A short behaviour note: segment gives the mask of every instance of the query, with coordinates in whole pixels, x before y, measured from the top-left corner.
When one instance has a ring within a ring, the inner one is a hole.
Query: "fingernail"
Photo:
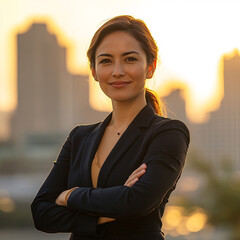
[[[146,166],[146,164],[144,162],[141,166],[142,168]]]

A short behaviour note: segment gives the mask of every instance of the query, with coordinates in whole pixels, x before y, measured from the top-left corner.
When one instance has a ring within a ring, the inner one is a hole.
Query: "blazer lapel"
[[[102,166],[100,171],[99,173],[97,186],[102,188],[107,185],[106,184],[108,179],[108,176],[115,164],[120,160],[122,156],[131,146],[137,138],[141,136],[141,127],[148,127],[150,124],[155,114],[151,106],[147,105],[141,110],[123,134],[112,150]]]
[[[81,185],[81,186],[92,187],[91,169],[91,165],[96,152],[104,132],[106,127],[109,123],[111,119],[112,114],[109,114],[102,123],[99,124],[89,136],[87,140],[84,148],[80,167]]]

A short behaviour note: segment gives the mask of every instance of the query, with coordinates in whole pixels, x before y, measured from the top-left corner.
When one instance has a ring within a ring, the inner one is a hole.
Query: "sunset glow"
[[[190,233],[197,232],[201,231],[205,226],[207,222],[207,216],[205,212],[200,208],[196,208],[196,210],[190,214],[188,215],[184,212],[184,208],[183,207],[173,206],[168,206],[165,211],[163,218],[164,226],[164,230],[165,230],[167,234],[169,234],[173,236],[185,235],[189,235]]]
[[[222,58],[224,54],[229,54],[235,49],[240,49],[240,33],[237,29],[240,18],[238,11],[240,4],[236,1],[182,1],[163,1],[149,0],[147,6],[144,0],[120,1],[101,0],[103,1],[92,0],[85,3],[75,0],[68,1],[64,0],[38,1],[25,0],[17,1],[11,0],[7,1],[0,1],[0,15],[1,23],[0,32],[1,36],[0,41],[0,111],[11,111],[15,109],[17,104],[16,65],[16,34],[26,31],[33,22],[46,22],[50,32],[56,34],[60,45],[67,47],[67,66],[71,73],[89,74],[86,53],[91,38],[95,31],[105,20],[117,15],[130,14],[145,21],[152,33],[159,47],[160,63],[155,76],[148,84],[163,95],[167,95],[171,89],[179,86],[184,89],[186,100],[188,116],[194,121],[202,121],[208,116],[204,113],[217,109],[223,96],[222,79]],[[109,108],[109,101],[95,101],[95,98],[104,99],[95,82],[91,80],[91,104],[97,103],[94,107],[103,110]]]

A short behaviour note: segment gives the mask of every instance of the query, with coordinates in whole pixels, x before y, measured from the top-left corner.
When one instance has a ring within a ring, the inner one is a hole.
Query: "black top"
[[[77,240],[88,239],[130,239],[147,240],[164,239],[161,230],[162,223],[161,219],[165,206],[171,193],[174,189],[183,169],[189,143],[189,132],[185,124],[177,120],[173,120],[156,115],[151,107],[147,105],[138,114],[120,138],[105,161],[99,173],[97,188],[93,188],[91,177],[91,164],[105,129],[111,120],[111,113],[103,122],[90,125],[77,126],[72,130],[63,146],[56,162],[54,162],[54,166],[38,193],[32,204],[32,211],[35,227],[43,232],[72,232],[71,239]],[[143,163],[147,163],[146,173],[131,187],[123,186],[125,182],[133,171]],[[72,192],[68,200],[68,207],[59,206],[54,202],[61,192],[76,186],[80,187]],[[115,218],[115,221],[97,225],[98,216]]]

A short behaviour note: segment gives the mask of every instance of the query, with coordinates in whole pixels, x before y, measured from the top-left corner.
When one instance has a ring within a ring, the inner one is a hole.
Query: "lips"
[[[109,84],[111,85],[111,86],[115,88],[121,88],[127,86],[129,83],[130,85],[130,82],[124,81],[115,81]]]

